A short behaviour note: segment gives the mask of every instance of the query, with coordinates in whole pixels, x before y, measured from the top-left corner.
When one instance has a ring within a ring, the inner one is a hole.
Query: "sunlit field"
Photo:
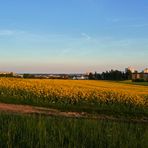
[[[0,101],[8,103],[27,104],[50,107],[57,107],[62,109],[81,110],[81,111],[110,113],[141,115],[142,114],[147,115],[148,111],[147,112],[148,102],[148,86],[141,86],[128,84],[124,84],[115,82],[103,81],[76,80],[48,80],[26,79],[2,78],[0,80]]]

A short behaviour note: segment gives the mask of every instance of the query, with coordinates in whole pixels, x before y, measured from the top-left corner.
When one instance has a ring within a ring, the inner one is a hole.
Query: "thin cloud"
[[[138,28],[147,27],[148,25],[148,24],[132,24],[134,25],[129,25],[129,27],[133,27]]]
[[[106,21],[111,22],[116,22],[114,23],[119,22],[132,22],[135,21],[133,22],[137,21],[141,21],[146,19],[143,17],[130,17],[132,18],[128,17],[119,18],[117,17],[113,17],[111,18],[106,18]]]
[[[0,36],[13,36],[23,34],[25,33],[25,31],[19,30],[15,30],[3,29],[4,30],[0,30]]]
[[[14,34],[16,32],[12,30],[0,30],[0,36],[9,36]]]
[[[91,38],[88,34],[84,33],[81,33],[81,37],[82,36],[88,40],[92,39]]]
[[[120,26],[120,28],[136,28],[134,29],[138,28],[141,28],[148,27],[148,24],[142,23],[144,24],[140,23],[142,24],[132,24]],[[118,27],[119,29],[119,26]]]

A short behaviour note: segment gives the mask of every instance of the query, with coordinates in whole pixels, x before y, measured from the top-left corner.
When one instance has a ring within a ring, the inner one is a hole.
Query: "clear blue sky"
[[[148,0],[0,0],[0,71],[31,72],[79,72],[96,71],[100,72],[106,70],[115,69],[124,70],[125,67],[132,66],[140,70],[148,67]]]

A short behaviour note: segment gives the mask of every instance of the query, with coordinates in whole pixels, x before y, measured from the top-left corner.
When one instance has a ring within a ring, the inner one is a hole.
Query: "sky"
[[[131,66],[140,71],[148,66],[148,0],[0,0],[0,71],[28,72],[35,73],[77,73],[95,71],[100,72],[112,69],[124,70],[126,67]]]

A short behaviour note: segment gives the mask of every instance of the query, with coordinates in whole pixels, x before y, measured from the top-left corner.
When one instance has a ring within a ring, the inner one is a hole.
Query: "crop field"
[[[0,102],[11,103],[24,104],[28,104],[40,106],[53,107],[57,107],[61,109],[67,109],[84,111],[111,114],[109,113],[126,114],[130,114],[138,116],[144,115],[147,116],[148,114],[148,86],[141,86],[128,84],[124,84],[116,82],[103,81],[75,80],[48,80],[26,79],[4,78],[0,78]]]
[[[78,80],[59,80],[27,79],[5,78],[0,78],[0,100],[1,106],[5,103],[6,108],[8,109],[8,102],[11,107],[14,104],[18,104],[16,108],[22,104],[21,109],[25,105],[45,107],[51,109],[66,113],[65,116],[50,115],[38,113],[29,113],[25,114],[20,111],[18,112],[13,112],[6,110],[0,110],[0,147],[20,147],[25,148],[34,147],[38,148],[51,147],[84,147],[88,148],[101,147],[132,147],[134,148],[139,147],[143,148],[148,147],[148,141],[147,143],[148,135],[148,86],[126,84],[118,82],[104,81]],[[69,112],[74,113],[84,113],[90,115],[85,117],[87,118],[72,116],[66,116]],[[93,117],[104,117],[102,118],[91,118]],[[103,118],[105,117],[111,117],[109,118]]]

